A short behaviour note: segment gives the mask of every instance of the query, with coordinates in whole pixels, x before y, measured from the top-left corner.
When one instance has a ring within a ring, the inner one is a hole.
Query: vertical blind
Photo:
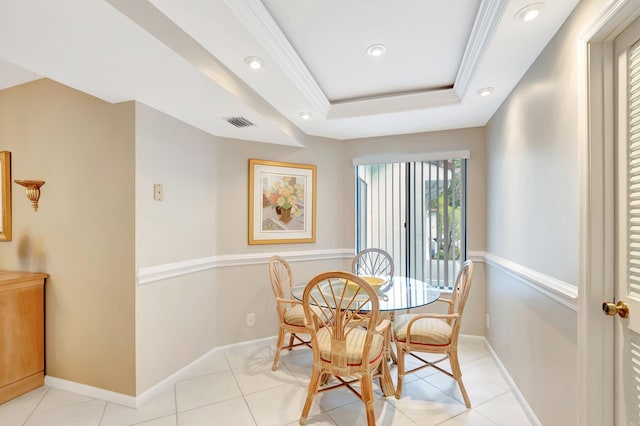
[[[466,159],[357,165],[356,170],[357,185],[356,246],[358,250],[374,247],[387,251],[393,258],[396,275],[406,276],[426,281],[445,289],[451,288],[459,267],[466,257]]]

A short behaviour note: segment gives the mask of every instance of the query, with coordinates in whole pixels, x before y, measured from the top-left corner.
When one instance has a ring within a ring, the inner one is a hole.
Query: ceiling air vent
[[[255,126],[256,125],[245,118],[240,116],[235,116],[237,117],[232,117],[224,118],[227,122],[238,128]]]

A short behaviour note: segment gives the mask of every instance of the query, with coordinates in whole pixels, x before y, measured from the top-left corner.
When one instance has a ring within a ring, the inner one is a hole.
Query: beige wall
[[[343,175],[336,172],[336,158],[340,158],[341,144],[330,140],[319,140],[303,149],[253,142],[216,138],[141,104],[136,105],[136,256],[138,269],[225,255],[244,255],[353,247],[353,235],[345,232],[345,224],[352,221],[354,212],[343,207]],[[234,343],[276,335],[277,317],[265,263],[241,266],[218,267],[137,286],[136,308],[137,394],[142,393],[214,348]],[[317,243],[248,246],[248,158],[313,164],[317,165]],[[291,263],[295,279],[302,282],[327,269],[343,269],[349,265],[342,259]],[[162,183],[164,187],[164,201],[153,201],[153,183]],[[256,313],[256,326],[251,328],[244,326],[247,313]]]
[[[20,186],[13,184],[13,241],[0,243],[0,269],[39,271],[50,274],[46,287],[46,375],[131,395],[135,395],[134,262],[134,126],[133,103],[112,105],[48,80],[41,80],[0,91],[0,149],[12,152],[12,179],[45,179],[38,211],[33,211]]]
[[[487,126],[488,151],[487,244],[488,252],[574,286],[578,285],[579,201],[578,197],[579,169],[579,116],[584,106],[578,104],[578,38],[606,2],[602,0],[582,1],[559,32],[551,41]],[[487,304],[492,326],[486,336],[542,423],[576,425],[577,363],[577,316],[576,311],[530,288],[515,278],[489,266],[487,273]]]

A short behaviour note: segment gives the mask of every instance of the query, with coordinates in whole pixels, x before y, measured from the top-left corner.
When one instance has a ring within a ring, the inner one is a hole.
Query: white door
[[[616,191],[615,236],[615,298],[607,305],[603,305],[603,310],[614,317],[614,377],[615,425],[640,425],[640,419],[640,17],[615,39],[616,77],[616,143],[615,147],[616,169],[615,185]]]

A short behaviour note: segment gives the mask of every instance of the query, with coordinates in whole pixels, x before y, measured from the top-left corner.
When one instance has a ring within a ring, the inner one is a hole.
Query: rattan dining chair
[[[401,398],[403,380],[404,376],[426,367],[432,367],[454,379],[457,383],[467,408],[472,407],[462,380],[462,374],[458,357],[458,340],[463,312],[469,294],[473,273],[473,264],[472,260],[466,260],[458,273],[450,299],[437,299],[449,305],[447,314],[405,314],[396,316],[394,326],[394,337],[397,355],[398,378],[396,392],[396,398]],[[410,355],[423,363],[417,367],[407,371],[405,369],[405,355]],[[415,353],[443,354],[443,357],[433,361],[428,361]],[[437,364],[448,359],[451,367],[449,371]]]
[[[378,248],[368,248],[362,250],[356,254],[352,261],[352,273],[353,273],[359,276],[370,276],[383,277],[388,279],[394,276],[394,264],[391,255],[387,252]]]
[[[393,394],[394,389],[386,359],[388,355],[390,334],[390,321],[380,319],[379,302],[374,289],[363,279],[346,271],[335,271],[321,274],[311,279],[304,290],[302,304],[309,323],[313,355],[313,366],[306,400],[300,418],[300,424],[304,425],[315,397],[318,393],[345,386],[365,403],[368,426],[375,425],[373,378],[379,378],[382,391],[385,396]],[[360,327],[358,321],[367,321],[376,327]],[[355,382],[360,382],[360,393],[351,385]],[[367,315],[365,320],[361,315],[366,308]],[[336,379],[332,382],[327,381],[332,375]],[[323,309],[315,309],[319,306]]]
[[[272,256],[269,265],[269,275],[272,288],[275,297],[277,310],[279,321],[279,329],[275,353],[272,370],[276,371],[279,361],[281,350],[289,350],[302,345],[310,346],[310,341],[299,337],[298,334],[309,334],[309,330],[305,325],[305,315],[301,302],[292,298],[291,293],[291,288],[293,285],[293,280],[291,268],[284,258],[277,256]],[[289,343],[285,346],[285,337],[288,332],[290,334]]]

